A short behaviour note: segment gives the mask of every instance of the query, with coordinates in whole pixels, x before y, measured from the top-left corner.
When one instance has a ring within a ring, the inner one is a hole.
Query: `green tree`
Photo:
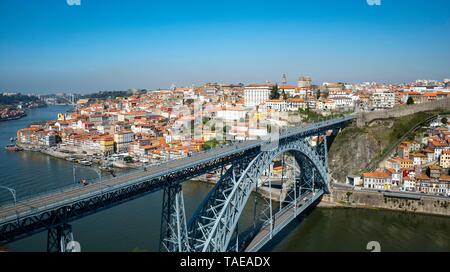
[[[407,101],[407,105],[411,105],[414,104],[414,101],[412,97],[408,97]]]
[[[447,125],[448,123],[448,119],[445,117],[444,116],[441,120],[442,124]]]
[[[210,139],[212,140],[205,141],[203,145],[204,150],[206,150],[216,147],[219,143],[217,139]]]
[[[276,85],[272,87],[270,95],[270,99],[278,99],[280,98],[280,94],[279,90],[278,85]]]
[[[130,156],[126,156],[125,158],[124,156],[124,161],[127,163],[129,163],[133,161],[133,158]]]
[[[286,94],[285,90],[283,90],[282,93],[283,100],[287,100],[288,96],[287,98],[287,92]]]

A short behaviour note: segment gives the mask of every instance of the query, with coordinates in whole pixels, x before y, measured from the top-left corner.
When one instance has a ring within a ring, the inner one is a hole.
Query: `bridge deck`
[[[275,218],[271,235],[271,228],[270,224],[266,224],[258,233],[253,239],[244,251],[249,252],[255,252],[259,250],[280,231],[315,201],[323,194],[323,190],[319,190],[314,193],[310,192],[306,194],[302,197],[298,199],[296,205],[291,204],[284,208],[274,216]]]
[[[215,157],[223,157],[238,150],[240,151],[254,147],[256,141],[248,141],[231,146],[226,146],[213,149],[211,152],[205,152],[199,153],[194,156],[177,160],[173,160],[156,166],[149,167],[147,171],[142,170],[129,174],[101,181],[84,186],[80,185],[72,187],[62,191],[54,191],[46,195],[35,197],[12,204],[7,205],[0,207],[0,223],[8,220],[15,219],[17,215],[22,216],[30,212],[33,212],[43,208],[50,208],[55,204],[62,205],[71,202],[75,198],[79,199],[89,197],[119,188],[133,182],[137,182],[141,179],[155,178],[173,172],[178,171],[180,167],[184,167],[197,164]]]

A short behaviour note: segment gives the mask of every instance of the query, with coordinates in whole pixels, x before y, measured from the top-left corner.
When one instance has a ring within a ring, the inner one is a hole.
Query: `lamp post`
[[[5,186],[0,186],[0,188],[6,189],[7,190],[12,194],[14,201],[14,205],[15,207],[17,202],[16,195],[16,190]]]
[[[102,179],[101,171],[96,169],[89,168],[83,167],[79,167],[75,165],[73,165],[73,180],[75,185],[76,181],[75,179],[76,177],[76,169],[79,168],[89,169],[96,172],[98,175],[100,183]]]

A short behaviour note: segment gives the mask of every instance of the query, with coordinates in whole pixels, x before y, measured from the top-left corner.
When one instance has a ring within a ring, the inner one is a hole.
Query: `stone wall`
[[[331,194],[324,195],[319,206],[326,207],[344,207],[367,208],[375,208],[393,210],[437,215],[450,216],[450,198],[441,197],[421,196],[420,199],[409,199],[383,196],[383,193],[362,191],[347,189],[340,189],[333,188]]]
[[[400,117],[420,112],[430,111],[440,109],[450,109],[450,98],[445,98],[447,99],[442,99],[430,102],[423,103],[419,104],[407,105],[401,105],[389,110],[365,112],[358,113],[357,124],[358,127],[362,127],[366,124],[371,122],[374,120],[388,119],[391,118]]]

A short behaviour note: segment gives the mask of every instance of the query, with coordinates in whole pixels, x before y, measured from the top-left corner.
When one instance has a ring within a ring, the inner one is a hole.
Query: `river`
[[[263,250],[274,251],[367,251],[366,246],[369,241],[379,241],[382,251],[450,251],[450,218],[388,211],[352,209],[336,209],[314,208],[305,217],[297,220],[297,224],[292,224],[277,238]],[[159,244],[162,192],[157,192],[78,220],[72,223],[75,238],[81,245],[83,251],[158,251]],[[38,153],[26,152],[9,153],[3,148],[15,134],[17,130],[31,123],[55,119],[58,112],[65,112],[70,108],[66,106],[52,106],[48,108],[33,109],[28,111],[28,116],[18,120],[0,123],[0,185],[11,187],[17,190],[17,195],[19,199],[28,195],[50,190],[73,183],[73,164],[68,162]],[[187,217],[189,217],[200,202],[213,186],[197,182],[185,182],[183,186]],[[46,251],[46,232],[42,232],[7,245],[7,249],[13,251]],[[76,179],[83,177],[94,178],[98,174],[90,168],[77,168],[75,172]],[[12,196],[5,190],[0,190],[0,203],[12,202]],[[251,204],[243,213],[243,225],[248,225],[251,217]]]

